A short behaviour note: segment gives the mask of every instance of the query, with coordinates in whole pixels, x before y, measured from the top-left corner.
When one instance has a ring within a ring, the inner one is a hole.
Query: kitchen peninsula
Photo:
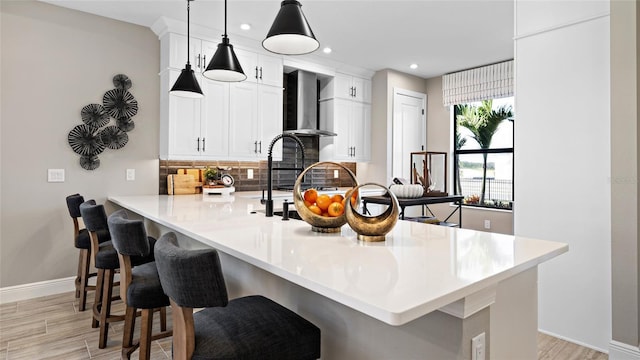
[[[346,224],[338,234],[323,234],[311,232],[309,224],[296,220],[283,221],[280,217],[265,217],[258,193],[242,192],[230,196],[208,195],[183,195],[109,196],[112,203],[146,219],[148,231],[156,236],[167,231],[176,231],[183,246],[215,248],[219,250],[230,296],[263,294],[295,311],[322,329],[322,358],[330,359],[470,359],[471,338],[483,332],[487,334],[486,350],[491,358],[535,359],[537,326],[537,265],[567,251],[567,244],[534,239],[403,221],[399,221],[384,243],[362,243]],[[277,209],[286,194],[273,193]]]

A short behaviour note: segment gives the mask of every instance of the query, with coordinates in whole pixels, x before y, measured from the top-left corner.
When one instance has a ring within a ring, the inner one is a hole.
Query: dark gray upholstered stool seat
[[[148,237],[142,220],[129,220],[125,210],[119,210],[108,216],[108,226],[112,236],[112,243],[119,256],[121,278],[120,285],[120,295],[127,305],[125,315],[125,323],[123,331],[122,357],[128,359],[135,350],[139,348],[139,359],[144,360],[150,359],[151,341],[173,335],[171,331],[166,331],[166,308],[170,303],[162,288],[155,261],[137,264],[140,260],[150,258],[153,254],[155,243],[155,239]],[[137,343],[133,343],[133,337],[137,312],[141,308],[141,322],[140,339]],[[160,311],[161,317],[161,332],[154,335],[152,331],[154,310]]]
[[[260,296],[249,296],[229,301],[226,307],[219,307],[207,308],[194,314],[195,340],[196,346],[192,359],[319,359],[320,337],[320,330],[305,319],[267,298]]]
[[[95,286],[89,284],[89,279],[96,276],[98,273],[90,273],[91,255],[91,242],[89,233],[86,228],[80,229],[80,224],[78,220],[81,216],[80,210],[80,206],[84,201],[84,197],[78,194],[74,194],[66,197],[66,201],[69,213],[73,221],[74,227],[73,241],[74,247],[79,250],[79,256],[77,274],[75,281],[75,297],[79,299],[78,307],[79,311],[84,311],[86,308],[87,291],[96,290]],[[99,242],[108,241],[110,237],[107,229],[97,233]]]
[[[98,271],[97,279],[96,292],[93,309],[92,327],[100,327],[98,348],[102,349],[107,346],[109,327],[110,323],[124,320],[126,315],[115,315],[111,314],[111,302],[120,298],[119,296],[113,297],[113,287],[120,284],[114,282],[114,274],[118,271],[120,266],[117,252],[113,246],[112,241],[107,241],[100,243],[98,237],[98,232],[109,232],[106,213],[102,204],[96,204],[95,200],[88,200],[80,205],[80,210],[83,220],[91,238],[91,250],[95,267]],[[137,264],[142,264],[148,262],[153,261],[153,254],[151,253],[145,256],[141,256],[132,261]]]
[[[162,285],[171,302],[174,328],[173,343],[174,357],[182,359],[263,359],[294,360],[316,359],[320,357],[320,329],[302,317],[280,305],[262,296],[252,296],[229,300],[218,254],[215,249],[195,250],[185,250],[178,246],[175,234],[166,232],[157,242],[155,252],[156,262]],[[206,308],[194,314],[193,308]]]

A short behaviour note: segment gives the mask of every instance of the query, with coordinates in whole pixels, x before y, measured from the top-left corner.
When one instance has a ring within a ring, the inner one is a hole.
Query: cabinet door
[[[335,92],[335,97],[346,99],[353,99],[353,92],[352,77],[348,75],[336,73],[334,80]]]
[[[169,103],[169,148],[168,146],[169,157],[176,158],[176,156],[197,156],[201,148],[200,129],[200,121],[201,99],[192,99],[169,95],[168,99]],[[170,74],[170,83],[173,84],[181,72],[177,70],[172,70]]]
[[[213,57],[217,49],[217,44],[212,42],[204,40],[200,42],[199,55],[198,64],[197,62],[198,68],[193,70],[200,73],[204,72],[209,62]]]
[[[257,83],[259,75],[258,62],[258,54],[253,52],[248,51],[241,49],[234,48],[234,51],[247,78],[245,82]]]
[[[230,84],[229,101],[230,106],[229,115],[229,156],[234,159],[239,159],[256,158],[258,151],[258,131],[257,100],[257,84],[244,81]]]
[[[351,134],[353,150],[351,154],[353,159],[359,161],[366,161],[370,160],[371,146],[371,132],[370,109],[370,105],[358,102],[353,102],[351,106]]]
[[[341,160],[352,161],[352,147],[354,146],[352,142],[353,121],[352,116],[352,102],[347,100],[336,99],[334,104],[333,125],[333,130],[338,136],[333,137],[334,143],[334,160]]]
[[[369,103],[371,102],[371,81],[362,78],[354,77],[352,78],[353,94],[354,94],[353,99],[357,101]]]
[[[261,130],[261,146],[258,147],[258,156],[267,158],[268,154],[268,147],[275,136],[282,133],[283,127],[283,89],[280,87],[261,85],[258,88],[258,113]],[[273,158],[277,160],[282,158],[282,141],[278,141],[274,146],[272,153]]]
[[[228,157],[229,141],[228,119],[229,113],[229,87],[228,83],[213,81],[202,77],[201,86],[205,96],[201,101],[201,122],[200,126],[201,146],[201,155],[211,158]]]
[[[261,54],[258,58],[259,62],[258,77],[259,82],[265,85],[276,86],[282,88],[283,84],[283,63],[282,59],[277,57],[266,55]]]

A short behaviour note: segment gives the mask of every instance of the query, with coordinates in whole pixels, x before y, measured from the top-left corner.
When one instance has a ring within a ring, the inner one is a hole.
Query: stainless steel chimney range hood
[[[286,87],[286,106],[283,124],[284,133],[294,134],[300,136],[335,136],[338,134],[328,131],[319,129],[318,114],[318,83],[316,74],[311,72],[301,70],[297,70],[287,74]]]

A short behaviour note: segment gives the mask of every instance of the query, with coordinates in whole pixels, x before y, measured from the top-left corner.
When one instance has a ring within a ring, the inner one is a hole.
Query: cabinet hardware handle
[[[356,148],[354,145],[353,150],[353,157],[356,157]]]
[[[255,78],[258,79],[258,66],[256,66],[255,69]]]
[[[353,87],[350,87],[350,96],[353,96]]]
[[[255,141],[254,144],[254,153],[257,153],[257,141]]]
[[[199,153],[200,149],[200,139],[198,136],[197,141],[197,150]]]
[[[259,79],[262,80],[263,76],[262,77],[263,73],[263,69],[264,68],[260,67],[260,75]]]
[[[259,141],[259,153],[261,154],[262,153],[262,149],[261,144],[263,142]]]
[[[203,60],[202,69],[206,68],[207,64],[206,59],[206,55],[203,55]]]
[[[204,152],[206,151],[205,146],[205,139],[203,136],[202,141],[202,151]]]
[[[200,63],[201,58],[199,53],[197,56],[197,68],[200,68],[201,66],[201,61]]]
[[[357,97],[357,88],[356,87],[352,88],[354,89],[354,95],[352,96]],[[355,146],[354,149],[355,151]]]

